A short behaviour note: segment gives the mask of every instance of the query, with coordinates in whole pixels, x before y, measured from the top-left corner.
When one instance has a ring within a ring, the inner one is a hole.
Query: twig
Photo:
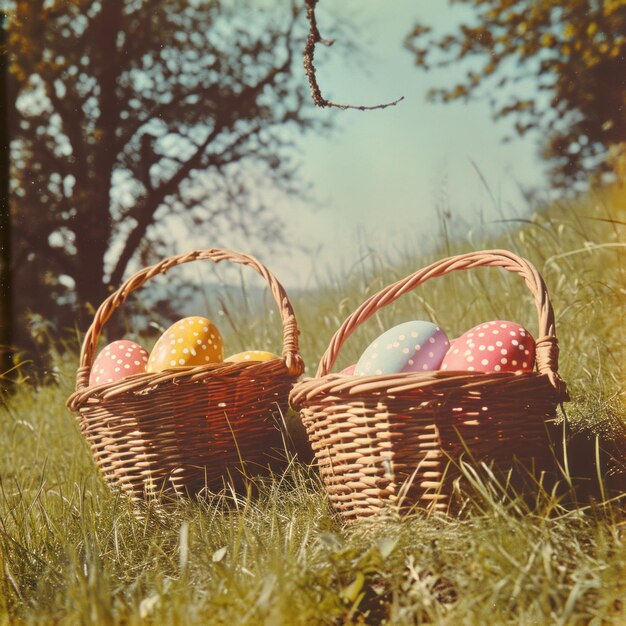
[[[370,106],[342,104],[336,103],[323,97],[316,78],[316,70],[314,64],[314,57],[315,47],[318,42],[324,45],[329,46],[333,44],[334,40],[323,39],[320,34],[317,24],[315,12],[315,6],[319,0],[305,0],[307,18],[310,25],[309,31],[304,50],[304,68],[309,81],[313,102],[319,107],[333,107],[341,109],[370,110],[382,109],[396,105],[405,98],[403,96],[391,102]]]

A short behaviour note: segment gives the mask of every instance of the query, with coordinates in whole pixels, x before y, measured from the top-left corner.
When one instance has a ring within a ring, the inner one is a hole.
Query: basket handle
[[[198,260],[209,260],[217,264],[224,260],[250,267],[260,274],[268,283],[279,309],[283,326],[283,344],[282,355],[290,375],[298,377],[304,371],[304,364],[299,351],[298,336],[299,332],[293,309],[284,289],[272,273],[253,256],[224,249],[213,248],[202,250],[195,250],[185,254],[169,257],[154,265],[137,271],[100,305],[86,334],[81,348],[80,365],[77,373],[76,390],[87,388],[89,375],[102,329],[114,311],[122,305],[130,294],[156,275],[165,273],[175,266]]]
[[[504,268],[508,271],[520,274],[534,297],[538,313],[539,329],[539,336],[536,341],[536,358],[538,370],[547,375],[552,385],[560,392],[565,392],[565,385],[558,373],[558,343],[555,330],[554,312],[542,277],[530,262],[506,250],[486,250],[452,256],[431,264],[388,286],[366,300],[345,320],[333,336],[328,347],[321,360],[317,372],[316,377],[325,376],[330,372],[344,343],[359,326],[382,308],[428,280],[458,270],[466,270],[483,266]]]

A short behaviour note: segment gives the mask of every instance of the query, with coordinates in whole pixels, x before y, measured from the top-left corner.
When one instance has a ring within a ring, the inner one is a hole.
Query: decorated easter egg
[[[356,364],[353,364],[348,366],[339,372],[340,375],[349,375],[351,376],[355,374]]]
[[[532,371],[535,363],[535,342],[528,330],[516,323],[504,320],[497,320],[480,324],[471,329],[455,340],[445,356],[441,366],[441,370],[448,371],[456,370],[484,372],[499,372]]]
[[[449,347],[449,342],[445,332],[433,323],[426,321],[410,321],[391,328],[374,340],[364,352],[357,363],[355,369],[355,375],[374,375],[435,370],[439,369],[441,362]]]
[[[238,353],[230,356],[223,361],[228,362],[232,362],[236,363],[245,362],[260,362],[281,358],[276,355],[266,351],[252,350]]]
[[[193,316],[179,320],[166,330],[156,343],[150,355],[146,368],[148,372],[157,372],[176,367],[190,367],[223,361],[223,349],[222,338],[216,326],[209,320],[203,317]]]
[[[131,375],[145,372],[148,359],[148,352],[143,347],[132,341],[126,340],[118,340],[109,344],[99,353],[92,366],[89,379],[89,385],[98,385],[117,381]]]

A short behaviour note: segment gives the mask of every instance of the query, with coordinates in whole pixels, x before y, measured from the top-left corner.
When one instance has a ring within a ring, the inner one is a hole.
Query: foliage
[[[296,168],[292,143],[297,134],[320,125],[308,114],[305,84],[300,86],[292,66],[295,51],[301,50],[302,34],[297,35],[298,11],[287,2],[246,4],[232,0],[171,0],[76,1],[17,0],[9,4],[8,37],[12,142],[12,223],[14,238],[14,281],[31,289],[18,291],[15,309],[21,313],[30,309],[58,322],[58,313],[76,303],[97,305],[136,263],[144,265],[171,252],[176,232],[212,246],[229,230],[239,230],[253,242],[278,243],[281,225],[259,189],[296,193],[303,188],[293,184]]]
[[[456,0],[460,4],[466,4],[475,11],[475,21],[461,24],[455,32],[432,38],[430,27],[418,24],[407,37],[406,45],[415,55],[417,65],[425,69],[448,66],[472,59],[464,81],[448,88],[435,89],[429,94],[433,99],[448,102],[484,94],[491,99],[496,119],[509,116],[515,118],[515,129],[521,135],[537,129],[543,137],[543,156],[550,162],[553,181],[559,186],[567,186],[577,181],[587,182],[590,172],[600,176],[611,173],[612,157],[623,151],[626,144],[626,2],[622,0],[599,2],[595,0],[559,0],[548,2],[532,0]],[[536,89],[528,92],[520,82],[533,76]]]
[[[165,507],[139,511],[104,485],[64,401],[72,390],[76,357],[55,356],[57,384],[39,388],[23,385],[0,408],[0,623],[117,624],[468,624],[624,624],[626,617],[625,485],[596,463],[593,431],[617,437],[625,426],[623,329],[625,275],[623,232],[626,222],[624,189],[612,194],[593,194],[582,203],[564,203],[547,208],[495,238],[485,236],[489,224],[467,224],[468,242],[449,242],[451,254],[481,247],[510,249],[532,260],[545,278],[555,310],[561,351],[560,369],[573,397],[566,409],[573,427],[587,445],[571,451],[570,476],[576,487],[568,502],[541,491],[534,506],[503,498],[487,484],[474,484],[472,508],[459,518],[419,515],[402,520],[381,519],[351,528],[341,527],[329,510],[316,473],[294,461],[285,474],[256,484],[257,494],[222,494],[198,503],[181,501]],[[366,324],[345,344],[336,370],[348,364],[382,327],[403,319],[430,317],[454,334],[482,320],[504,316],[536,329],[536,311],[522,279],[489,267],[435,279],[399,299]],[[446,253],[439,249],[426,258],[407,251],[402,259],[371,255],[352,271],[293,299],[302,334],[303,354],[311,375],[335,328],[366,296]],[[226,344],[279,350],[282,334],[270,299],[266,319],[233,302],[229,314],[233,327],[221,322]],[[623,498],[603,503],[601,487],[613,479],[612,486]]]

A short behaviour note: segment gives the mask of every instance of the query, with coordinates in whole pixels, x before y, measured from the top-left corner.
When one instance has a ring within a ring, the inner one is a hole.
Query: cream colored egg
[[[245,362],[261,362],[280,358],[280,357],[272,353],[265,351],[253,350],[251,351],[245,351],[230,356],[223,361],[228,362],[232,362],[236,363]]]
[[[198,316],[193,316],[179,320],[166,330],[156,343],[150,355],[146,370],[148,372],[158,372],[168,369],[179,367],[191,367],[223,361],[223,347],[222,338],[216,326],[206,318]]]

